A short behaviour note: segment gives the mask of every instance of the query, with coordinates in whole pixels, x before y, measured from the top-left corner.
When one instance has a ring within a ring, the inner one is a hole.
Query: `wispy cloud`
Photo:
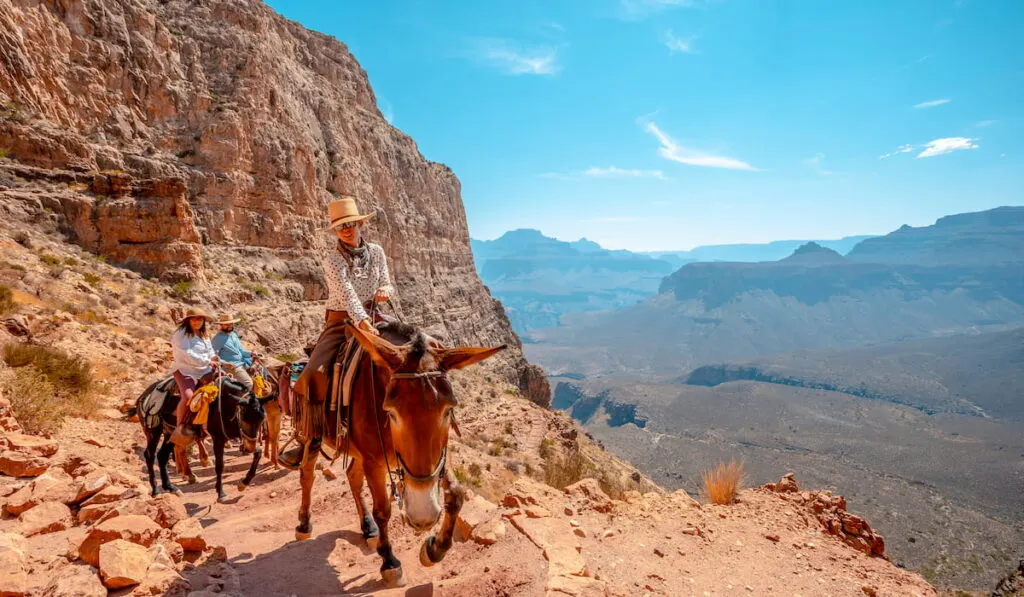
[[[695,53],[693,46],[694,38],[682,38],[675,36],[672,30],[666,30],[661,37],[661,41],[669,50],[671,54],[682,53]]]
[[[917,145],[907,144],[901,146],[892,152],[883,155],[878,159],[885,159],[899,154],[910,153],[920,149],[921,151],[914,158],[922,158],[933,157],[950,153],[961,150],[974,149],[979,147],[975,142],[979,140],[975,138],[957,137],[949,137],[944,138],[935,139],[926,143]]]
[[[635,222],[643,220],[639,217],[632,217],[624,216],[622,217],[603,217],[580,220],[581,223],[614,223]]]
[[[893,156],[900,154],[913,152],[914,146],[909,144],[905,144],[893,151],[879,156],[879,159],[886,159]]]
[[[926,144],[924,150],[915,157],[920,158],[932,157],[949,153],[960,150],[975,149],[979,147],[975,142],[977,139],[961,137],[950,137],[932,140]]]
[[[592,177],[615,178],[644,178],[646,177],[667,180],[663,172],[664,171],[658,170],[624,169],[614,166],[604,168],[600,167],[592,167],[581,173],[585,176]]]
[[[620,0],[621,7],[623,16],[628,19],[642,19],[666,10],[677,8],[683,8],[696,6],[699,3],[695,0]]]
[[[500,70],[510,75],[555,75],[561,70],[558,60],[558,48],[547,46],[529,46],[503,39],[487,38],[476,40],[473,50],[473,57],[483,64]]]
[[[988,127],[998,122],[998,120],[984,120],[979,122],[974,126],[982,128],[987,127]]]
[[[620,179],[635,178],[652,178],[660,180],[669,180],[662,170],[654,169],[626,169],[615,166],[601,167],[594,166],[580,172],[568,173],[562,173],[554,172],[544,173],[540,175],[543,178],[572,181],[587,178],[616,178]]]
[[[823,153],[819,153],[814,156],[805,160],[805,164],[811,167],[819,174],[825,176],[834,174],[831,170],[823,169],[822,164],[825,156]]]
[[[930,108],[946,104],[951,102],[951,100],[946,98],[941,98],[943,99],[938,99],[919,103],[913,106],[916,109],[921,109]]]
[[[743,161],[729,157],[716,155],[702,151],[684,147],[663,131],[653,122],[647,122],[643,124],[645,130],[657,138],[660,144],[658,154],[665,159],[693,166],[752,171],[757,171],[758,169]]]

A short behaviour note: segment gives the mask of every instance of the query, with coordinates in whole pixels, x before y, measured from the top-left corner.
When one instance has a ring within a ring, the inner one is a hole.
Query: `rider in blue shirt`
[[[221,328],[212,340],[213,348],[220,360],[222,369],[234,379],[251,391],[254,383],[246,370],[252,365],[253,353],[244,349],[238,335],[234,330],[234,326],[240,319],[231,317],[227,314],[221,314],[215,322]]]

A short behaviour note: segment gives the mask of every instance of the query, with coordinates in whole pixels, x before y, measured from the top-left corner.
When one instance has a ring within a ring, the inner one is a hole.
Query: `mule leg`
[[[256,444],[251,463],[246,475],[239,483],[237,488],[240,492],[245,490],[251,483],[257,471],[262,454],[262,448],[257,444]]]
[[[157,446],[162,436],[158,427],[156,430],[145,430],[145,433],[147,442],[144,454],[151,491],[151,496],[155,497],[163,492],[157,485],[154,465],[155,465]]]
[[[365,478],[362,463],[353,457],[346,472],[355,503],[363,537],[371,548],[376,548],[379,536],[379,529],[367,509],[362,493]]]
[[[385,585],[389,588],[405,586],[406,582],[402,569],[401,563],[393,553],[389,538],[388,525],[391,515],[391,504],[387,489],[387,473],[385,464],[381,462],[374,463],[368,470],[364,460],[364,473],[368,476],[369,486],[373,501],[373,518],[379,530],[379,543],[376,550],[382,561],[380,572]]]
[[[225,449],[225,438],[222,433],[217,433],[213,435],[214,462],[215,468],[215,487],[219,502],[220,501],[227,499],[227,494],[224,492],[223,485],[224,455]]]
[[[446,471],[445,475],[441,481],[444,498],[444,515],[440,529],[436,535],[432,535],[425,540],[420,551],[420,560],[423,565],[429,567],[441,561],[445,556],[452,544],[452,537],[457,518],[465,499],[465,490],[454,477],[450,471]]]
[[[197,439],[196,443],[201,467],[209,467],[210,465],[209,453],[206,447],[205,441],[205,437]]]
[[[168,475],[167,464],[174,447],[173,443],[169,441],[170,434],[164,433],[163,440],[157,455],[157,459],[161,480],[163,490],[173,493],[177,495],[181,495],[180,489],[171,482]]]
[[[282,421],[282,415],[281,408],[275,403],[268,404],[267,413],[267,434],[266,438],[268,446],[267,452],[271,462],[276,470],[281,467],[278,460],[279,446],[279,439]]]
[[[300,541],[310,538],[312,531],[310,517],[311,494],[315,476],[316,465],[319,454],[319,449],[313,450],[312,445],[307,451],[305,458],[300,465],[300,482],[302,493],[299,514],[299,524],[296,528],[296,539]]]

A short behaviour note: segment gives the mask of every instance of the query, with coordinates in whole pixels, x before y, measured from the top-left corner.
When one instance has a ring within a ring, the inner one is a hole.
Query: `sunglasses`
[[[358,226],[358,222],[347,222],[338,226],[338,229],[345,230],[347,230],[355,228]]]

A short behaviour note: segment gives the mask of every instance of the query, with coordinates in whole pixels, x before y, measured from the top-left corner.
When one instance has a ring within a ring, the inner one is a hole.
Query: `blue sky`
[[[1017,0],[801,0],[524,0],[509,2],[471,0],[362,2],[329,0],[272,0],[268,3],[285,16],[344,41],[367,71],[382,111],[394,125],[414,138],[425,157],[451,166],[460,178],[472,237],[489,240],[510,229],[530,227],[569,241],[584,236],[609,247],[642,250],[686,249],[698,245],[886,233],[904,224],[925,225],[946,214],[1024,203],[1024,45],[1013,37],[1024,29],[1024,2]]]

